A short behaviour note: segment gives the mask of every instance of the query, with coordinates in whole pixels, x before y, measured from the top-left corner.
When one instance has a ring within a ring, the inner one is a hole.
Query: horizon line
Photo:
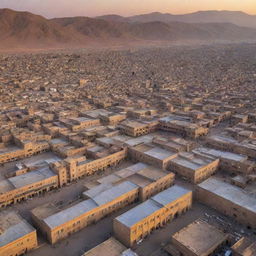
[[[103,16],[113,16],[111,15],[119,16],[124,18],[128,18],[130,17],[144,15],[156,13],[163,14],[167,14],[175,16],[183,15],[187,15],[196,13],[201,12],[226,12],[243,13],[250,16],[256,16],[256,14],[251,14],[241,10],[242,11],[235,11],[223,9],[215,9],[203,10],[199,10],[192,12],[183,13],[175,14],[170,12],[166,12],[154,11],[145,13],[137,14],[126,16],[124,16],[120,14],[114,13],[110,13],[94,16],[89,16],[85,15],[81,16],[82,15],[72,16],[64,16],[50,17],[52,18],[47,17],[44,15],[39,13],[33,12],[26,10],[20,10],[9,8],[1,8],[0,6],[0,10],[5,10],[3,9],[19,12],[25,12],[41,16],[47,19],[62,18],[67,18],[67,17],[71,18],[78,17],[82,17],[95,18]]]

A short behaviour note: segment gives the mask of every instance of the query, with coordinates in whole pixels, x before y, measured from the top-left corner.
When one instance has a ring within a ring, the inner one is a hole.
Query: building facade
[[[199,201],[221,212],[222,213],[231,217],[250,228],[256,228],[256,221],[255,223],[256,215],[256,199],[252,196],[251,196],[242,189],[228,183],[222,181],[216,178],[211,177],[205,181],[197,185],[196,192],[196,196]]]
[[[128,247],[131,247],[135,245],[135,243],[139,241],[151,233],[155,229],[163,226],[169,221],[191,208],[192,204],[192,192],[179,186],[175,185],[167,189],[154,196],[150,199],[114,219],[113,225],[115,237],[125,245]]]
[[[50,243],[53,244],[84,228],[89,225],[97,222],[105,216],[134,202],[138,199],[138,187],[130,182],[124,182],[93,194],[94,195],[90,198],[74,204],[68,208],[60,209],[53,205],[49,204],[41,206],[32,210],[32,219],[35,224],[47,238]]]
[[[16,256],[23,255],[29,251],[36,248],[38,243],[37,242],[37,235],[36,230],[19,215],[15,212],[11,211],[2,211],[0,214],[0,255],[5,256]]]

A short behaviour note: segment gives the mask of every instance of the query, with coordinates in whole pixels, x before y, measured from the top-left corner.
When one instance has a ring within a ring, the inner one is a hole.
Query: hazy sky
[[[200,10],[228,10],[243,11],[252,14],[256,14],[256,0],[0,0],[0,8],[9,8],[17,10],[28,11],[42,15],[46,17],[80,16],[94,16],[106,14],[117,14],[125,16],[153,12],[153,11],[166,12],[176,14],[180,14],[192,12]]]

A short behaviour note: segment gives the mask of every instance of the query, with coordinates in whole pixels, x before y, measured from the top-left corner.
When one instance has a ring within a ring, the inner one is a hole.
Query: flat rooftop
[[[191,191],[177,185],[175,185],[159,193],[148,200],[135,207],[119,216],[116,219],[124,225],[128,227],[132,227],[132,226],[153,214],[155,212],[159,210],[166,205],[177,200],[179,198],[186,194],[190,193]]]
[[[207,156],[218,158],[222,158],[234,161],[241,162],[242,162],[248,159],[248,157],[244,155],[234,153],[226,151],[217,150],[209,148],[201,147],[194,150],[193,151],[194,153],[205,154]]]
[[[204,157],[195,155],[196,154],[190,153],[185,152],[183,153],[179,153],[179,155],[175,158],[170,161],[172,163],[180,166],[184,166],[186,168],[191,169],[189,170],[194,171],[198,170],[198,169],[208,165],[209,164],[214,161],[209,158]]]
[[[48,226],[52,229],[66,223],[66,222],[70,221],[91,210],[99,206],[92,200],[90,199],[87,200],[83,201],[75,205],[58,212],[54,214],[49,216],[43,220],[46,224]]]
[[[209,224],[201,220],[197,220],[173,235],[173,238],[177,241],[183,246],[187,248],[194,253],[199,256],[203,255],[210,250],[215,250],[212,248],[217,248],[221,243],[227,239],[227,235],[220,230]]]
[[[137,128],[141,128],[147,125],[146,123],[137,121],[124,121],[122,124],[123,126],[136,129]]]
[[[50,140],[50,144],[54,144],[52,145],[57,144],[68,144],[68,141],[64,139],[60,138],[57,138]]]
[[[114,174],[116,173],[112,174],[111,174],[102,178],[98,179],[97,181],[102,184],[109,184],[113,183],[118,182],[121,178],[116,175]]]
[[[83,195],[89,198],[92,198],[99,194],[112,187],[112,184],[110,183],[104,183],[97,185],[93,187],[92,188],[87,190],[88,191],[83,192]]]
[[[16,146],[7,146],[9,147],[0,148],[0,156],[6,154],[12,153],[14,152],[23,150],[23,149]]]
[[[121,178],[125,178],[135,184],[141,187],[143,187],[153,182],[158,180],[163,177],[169,174],[170,174],[170,172],[166,172],[159,168],[156,168],[152,166],[142,163],[138,163],[133,165],[119,171],[115,173],[115,177],[111,178],[114,180],[117,177]]]
[[[219,142],[223,143],[221,142],[228,143],[237,143],[237,140],[236,140],[232,138],[220,135],[211,135],[213,136],[209,136],[208,139],[211,140]]]
[[[232,185],[214,177],[211,177],[197,186],[219,196],[240,206],[252,212],[256,213],[256,198],[250,195],[239,187]]]
[[[5,180],[1,180],[0,183],[0,194],[2,194],[12,190],[15,189],[14,185],[7,179],[3,179]]]
[[[146,135],[135,138],[129,138],[129,139],[125,141],[125,145],[130,146],[135,146],[142,143],[151,143],[153,139],[153,135],[149,134],[150,135]]]
[[[23,219],[22,219],[20,215],[13,211],[4,211],[0,212],[0,247],[2,247],[18,239],[19,239],[28,234],[35,231],[35,229],[28,223]]]
[[[75,204],[68,208],[59,211],[50,215],[46,215],[46,218],[42,218],[45,223],[52,229],[74,219],[100,206],[112,201],[117,198],[137,188],[137,186],[130,182],[126,181],[119,184],[108,188],[92,192],[92,198],[83,201]],[[45,206],[42,206],[37,209],[32,210],[38,217],[37,212],[44,216],[40,211],[40,208],[45,208]]]
[[[160,121],[160,122],[164,122],[179,121],[190,121],[191,119],[191,117],[182,116],[176,115],[169,115],[169,116],[161,118]]]
[[[111,112],[108,111],[104,109],[97,109],[93,110],[90,110],[82,113],[85,115],[91,118],[99,118],[100,115],[107,115],[111,113]]]
[[[121,256],[121,255],[126,249],[127,248],[118,241],[112,237],[107,240],[83,254],[83,256]]]
[[[121,183],[113,186],[110,188],[100,193],[92,198],[99,206],[107,203],[112,201],[117,198],[125,194],[138,188],[138,186],[128,181],[125,181]]]
[[[9,182],[16,188],[20,188],[28,185],[31,184],[42,181],[51,177],[56,176],[58,176],[48,167],[43,167],[43,168],[20,175],[13,177],[9,178]]]
[[[134,149],[140,152],[142,152],[147,155],[151,157],[155,158],[159,160],[164,160],[168,158],[177,156],[177,152],[169,150],[163,149],[159,147],[149,144],[141,144],[136,146],[135,145]]]

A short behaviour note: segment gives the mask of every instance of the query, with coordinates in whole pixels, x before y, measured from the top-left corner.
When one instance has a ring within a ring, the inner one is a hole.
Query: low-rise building
[[[181,152],[183,151],[187,152],[191,151],[194,147],[194,143],[191,141],[186,140],[181,138],[172,136],[170,137],[163,137],[157,136],[153,138],[152,143],[156,145],[165,149],[177,152]]]
[[[100,125],[100,119],[93,118],[81,117],[73,117],[73,118],[61,120],[61,123],[68,127],[69,128],[73,131],[79,131],[86,128],[93,126]]]
[[[4,207],[13,203],[16,203],[26,199],[58,187],[59,184],[58,179],[58,175],[51,170],[47,165],[43,167],[33,171],[27,172],[23,174],[5,179],[5,180],[0,181],[0,207]]]
[[[68,179],[66,183],[75,180],[84,176],[88,176],[93,174],[98,171],[103,170],[109,167],[114,166],[115,166],[127,157],[127,149],[121,149],[117,148],[114,152],[109,151],[104,155],[95,159],[88,159],[84,156],[72,157],[65,159],[65,161],[67,168],[67,179]]]
[[[195,184],[200,182],[206,179],[212,175],[214,173],[215,173],[218,168],[219,164],[219,159],[212,159],[209,157],[196,155],[196,154],[186,152],[182,152],[176,157],[170,160],[169,166],[168,168],[175,173],[176,173],[187,179],[191,182]]]
[[[23,158],[30,157],[33,155],[45,152],[49,150],[50,146],[48,142],[46,141],[31,141],[28,140],[24,141],[20,141],[18,145],[14,145],[0,148],[0,164],[3,164],[9,162],[18,160]]]
[[[82,256],[106,256],[138,256],[137,254],[130,249],[129,249],[122,244],[113,237],[110,238],[97,246],[93,248],[87,252],[85,252]]]
[[[135,109],[131,110],[128,110],[127,114],[129,118],[130,117],[133,118],[138,119],[149,116],[155,115],[157,112],[157,110],[153,109]]]
[[[246,155],[251,158],[256,158],[256,146],[253,140],[248,139],[241,141],[236,140],[236,139],[220,135],[212,135],[207,138],[207,144],[214,147],[218,149],[225,150],[236,153]]]
[[[213,159],[220,159],[220,166],[219,164],[220,169],[226,172],[235,173],[242,173],[246,174],[251,173],[253,169],[255,166],[255,162],[250,161],[248,160],[248,156],[225,151],[218,150],[210,148],[200,147],[195,149],[194,148],[193,153],[194,153],[201,156],[205,156],[209,157]]]
[[[136,137],[148,134],[157,130],[158,128],[158,121],[124,121],[120,126],[121,130],[127,135],[134,137]]]
[[[139,190],[139,200],[144,201],[156,194],[166,189],[174,184],[175,177],[174,173],[170,172],[166,172],[158,168],[142,163],[138,163],[133,165],[102,178],[97,180],[99,184],[116,184],[125,181],[129,181],[137,185]],[[86,194],[91,191],[84,192],[85,196]]]
[[[49,204],[37,207],[31,211],[33,221],[37,227],[41,230],[42,233],[46,235],[49,242],[53,244],[63,239],[89,225],[96,222],[105,216],[132,203],[138,199],[138,187],[132,183],[127,181],[116,185],[88,193],[91,197],[88,199],[77,202],[62,209],[55,205]]]
[[[194,123],[192,123],[190,119],[181,116],[171,115],[172,116],[165,117],[160,119],[159,123],[160,127],[161,130],[170,132],[178,134],[182,136],[183,136],[194,139],[208,134],[209,129],[198,124]]]
[[[13,211],[2,211],[0,214],[0,255],[5,256],[14,256],[23,255],[29,251],[37,247],[37,237],[36,230],[26,221],[19,215]]]
[[[189,256],[209,256],[213,254],[217,249],[226,244],[229,236],[222,231],[202,220],[197,220],[177,232],[172,236],[171,243],[175,248],[179,251],[180,255]]]
[[[155,229],[164,225],[169,221],[181,214],[187,211],[192,205],[192,191],[191,191],[179,186],[175,185],[159,193],[148,200],[126,212],[114,219],[113,225],[115,237],[125,245],[128,247],[132,247],[135,243],[139,241],[151,233]]]
[[[233,253],[233,256],[252,256],[256,255],[256,242],[251,241],[250,239],[246,237],[243,237],[237,241],[231,248]]]
[[[212,177],[197,185],[196,192],[196,196],[199,201],[219,211],[224,214],[234,218],[239,222],[244,224],[249,227],[256,228],[256,221],[255,223],[256,215],[256,198],[251,195],[240,188],[236,186],[232,185],[214,177]]]
[[[115,113],[111,112],[111,113],[100,114],[99,118],[100,118],[103,124],[111,125],[115,125],[126,119],[126,115],[124,114],[119,113]]]
[[[167,170],[169,166],[171,160],[177,157],[178,153],[174,151],[167,150],[156,146],[152,144],[140,144],[133,147],[129,147],[129,155],[133,161],[134,160],[141,162],[144,162],[151,165],[155,166],[164,170]]]

